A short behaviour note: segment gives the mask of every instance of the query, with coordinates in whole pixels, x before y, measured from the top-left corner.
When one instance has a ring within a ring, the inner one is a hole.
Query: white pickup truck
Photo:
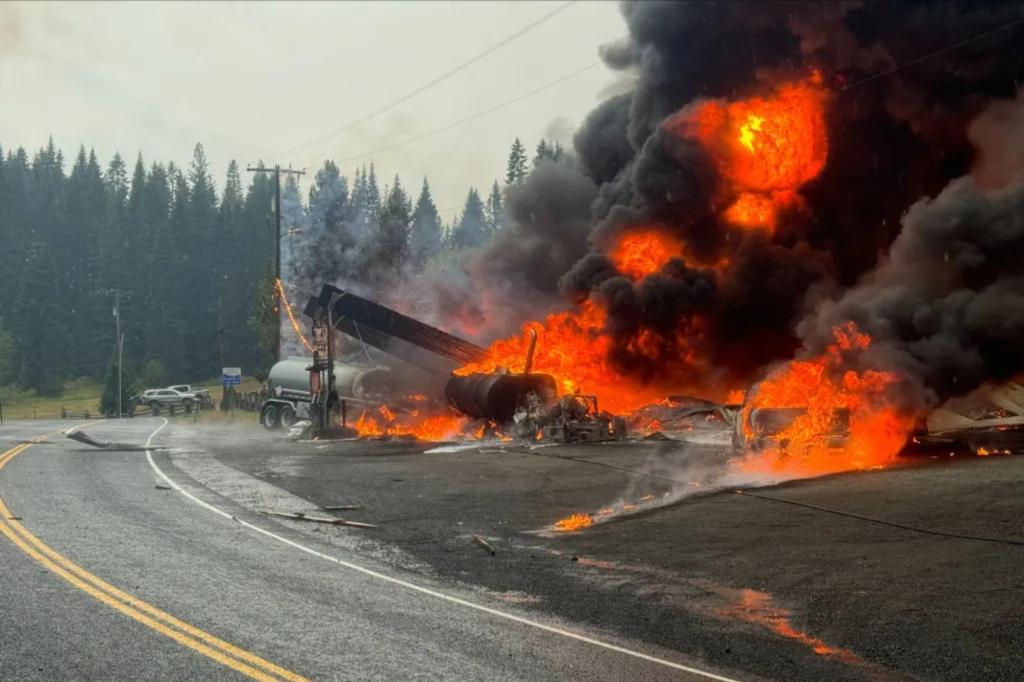
[[[208,390],[186,384],[182,385],[174,385],[167,387],[167,390],[172,390],[180,393],[189,395],[194,397],[195,402],[204,407],[212,407],[213,401],[211,396]]]

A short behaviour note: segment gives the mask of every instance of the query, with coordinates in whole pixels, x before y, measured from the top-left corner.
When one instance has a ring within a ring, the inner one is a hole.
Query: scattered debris
[[[169,486],[158,484],[154,486],[155,489],[162,490],[173,490],[173,488]]]
[[[256,511],[263,514],[296,520],[323,523],[331,525],[346,526],[361,528],[377,528],[377,525],[362,522],[350,521],[344,519],[306,514],[302,512],[284,512],[267,509],[257,509]]]
[[[363,510],[363,506],[359,505],[326,505],[321,508],[326,511],[336,511],[359,510]]]
[[[109,451],[139,451],[156,450],[163,449],[158,447],[129,444],[99,440],[90,436],[83,431],[77,430],[72,430],[64,433],[67,438],[98,448]]]
[[[472,534],[471,537],[472,542],[480,546],[492,556],[496,556],[496,552],[490,544],[481,536],[476,534]]]

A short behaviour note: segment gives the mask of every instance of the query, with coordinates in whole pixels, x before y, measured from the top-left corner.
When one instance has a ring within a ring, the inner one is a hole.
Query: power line
[[[268,157],[271,160],[303,151],[324,141],[335,135],[346,132],[404,103],[423,92],[455,75],[540,25],[577,2],[579,0],[568,0],[514,33],[455,67],[393,101],[346,124],[308,141]]]
[[[1024,23],[1024,19],[1019,19],[1002,25],[949,46],[940,49],[911,61],[865,78],[850,84],[840,89],[842,92],[890,75],[909,67],[918,64],[945,53],[959,48],[963,46],[1003,30]]]
[[[339,159],[337,163],[343,163],[369,157],[382,152],[391,150],[450,130],[528,98],[596,67],[600,64],[596,62],[572,72],[560,78],[487,109],[455,122],[408,139],[381,147],[372,151]]]

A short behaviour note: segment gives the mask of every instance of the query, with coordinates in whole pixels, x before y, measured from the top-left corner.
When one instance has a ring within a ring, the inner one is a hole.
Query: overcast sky
[[[598,46],[624,36],[625,27],[615,2],[576,2],[452,77],[351,131],[335,134],[293,155],[277,155],[357,121],[493,46],[562,5],[558,2],[194,3],[0,3],[0,143],[6,149],[22,145],[34,151],[50,137],[71,157],[80,143],[94,147],[104,165],[117,150],[132,164],[140,150],[145,161],[188,163],[194,143],[201,140],[220,185],[229,159],[245,165],[261,158],[315,171],[327,157],[337,160],[347,176],[361,163],[374,160],[382,186],[396,174],[415,192],[426,174],[446,220],[460,207],[470,184],[485,192],[502,176],[510,142],[519,135],[531,150],[543,135],[568,143],[581,118],[612,89],[616,77],[598,61]],[[597,65],[539,93],[453,129],[373,156],[342,162],[468,118],[593,64]]]

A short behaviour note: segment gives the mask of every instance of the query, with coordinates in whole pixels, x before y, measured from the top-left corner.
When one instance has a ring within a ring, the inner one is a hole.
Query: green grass
[[[61,408],[78,413],[88,410],[91,415],[98,415],[100,398],[102,388],[100,380],[81,378],[67,383],[59,394],[54,396],[41,396],[33,390],[26,390],[10,386],[0,388],[0,403],[2,407],[4,420],[27,419],[52,419],[61,417]]]
[[[0,401],[4,420],[43,419],[61,418],[61,408],[79,414],[89,410],[90,416],[100,416],[99,405],[102,386],[100,380],[83,378],[68,382],[60,393],[54,396],[41,396],[33,390],[20,389],[12,386],[0,387]],[[217,412],[206,412],[201,415],[199,421],[221,422],[259,422],[255,413],[235,411],[234,416]],[[221,396],[221,383],[219,378],[193,384],[208,390],[215,403],[219,404]],[[243,377],[240,389],[245,392],[258,391],[261,383],[250,377]]]

